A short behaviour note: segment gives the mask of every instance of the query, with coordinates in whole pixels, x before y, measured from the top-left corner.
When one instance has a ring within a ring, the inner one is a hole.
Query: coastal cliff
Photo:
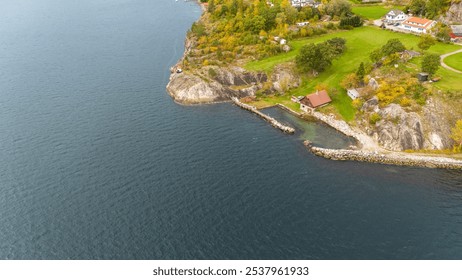
[[[397,104],[391,104],[383,108],[379,108],[376,96],[364,103],[362,110],[365,114],[378,114],[381,119],[374,124],[367,122],[365,117],[359,121],[359,128],[370,136],[382,147],[391,151],[420,150],[434,150],[451,149],[455,142],[450,138],[451,132],[451,128],[449,124],[455,120],[450,119],[450,114],[443,114],[451,110],[442,103],[433,99],[429,99],[427,103],[419,113],[415,112],[407,112],[404,108]]]
[[[172,73],[167,88],[168,91],[175,101],[184,104],[195,104],[219,102],[227,101],[234,97],[240,98],[248,96],[255,96],[256,92],[262,88],[262,83],[266,82],[268,78],[265,73],[254,73],[248,72],[243,69],[238,67],[228,68],[223,68],[212,66],[204,67],[199,70],[178,73],[179,71]]]

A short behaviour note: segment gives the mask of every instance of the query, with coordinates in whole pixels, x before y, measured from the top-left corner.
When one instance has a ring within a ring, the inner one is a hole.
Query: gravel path
[[[444,63],[444,59],[449,56],[462,52],[462,49],[459,50],[454,52],[452,52],[447,54],[441,55],[441,65],[442,67],[455,72],[458,73],[462,74],[462,71],[460,71],[449,66]]]

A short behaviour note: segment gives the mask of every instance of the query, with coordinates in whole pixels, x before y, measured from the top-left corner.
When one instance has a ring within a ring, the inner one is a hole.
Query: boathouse
[[[317,91],[304,97],[300,100],[300,108],[301,110],[306,112],[309,110],[317,108],[324,106],[328,104],[332,101],[328,94],[326,90],[320,90],[322,91]]]

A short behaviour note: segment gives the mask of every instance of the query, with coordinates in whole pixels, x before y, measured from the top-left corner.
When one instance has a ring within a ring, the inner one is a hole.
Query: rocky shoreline
[[[292,135],[296,130],[281,123],[275,119],[262,113],[253,106],[243,103],[239,99],[243,97],[254,96],[256,92],[262,88],[262,84],[271,80],[275,91],[282,91],[278,87],[280,80],[288,81],[296,87],[300,82],[284,69],[280,69],[270,78],[264,73],[252,73],[238,67],[228,67],[206,66],[191,72],[182,70],[183,62],[190,51],[194,49],[194,41],[187,37],[185,41],[185,50],[183,56],[176,65],[171,68],[170,80],[167,86],[167,91],[174,101],[183,105],[204,104],[232,101],[241,108],[252,112],[269,122],[272,126]],[[336,119],[332,114],[328,116],[314,110],[300,114],[281,104],[277,104],[277,106],[299,117],[306,115],[324,123],[342,133],[355,139],[360,147],[356,150],[338,149],[327,149],[313,146],[309,141],[303,142],[313,154],[332,160],[348,160],[396,165],[416,166],[421,167],[453,169],[462,169],[462,160],[458,160],[449,158],[424,155],[420,156],[407,154],[402,152],[392,151],[383,148],[367,134],[359,129],[353,128],[344,121]],[[209,73],[213,73],[212,78]]]
[[[323,157],[327,159],[341,161],[355,161],[393,165],[432,168],[451,169],[462,170],[462,161],[454,159],[443,157],[407,154],[402,152],[388,151],[378,146],[370,137],[359,131],[354,131],[345,121],[337,120],[332,116],[327,116],[318,112],[313,111],[306,114],[328,125],[347,136],[352,137],[362,146],[359,150],[347,149],[328,149],[314,146],[310,141],[306,140],[304,144],[310,152],[317,156]],[[304,116],[281,104],[277,104],[277,106],[299,117]]]

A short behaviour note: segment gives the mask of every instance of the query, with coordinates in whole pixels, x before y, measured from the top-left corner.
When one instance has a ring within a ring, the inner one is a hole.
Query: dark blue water
[[[1,0],[0,5],[0,259],[384,259],[462,259],[462,173],[455,171],[395,167],[349,162],[334,162],[312,156],[302,145],[300,137],[284,135],[256,117],[229,104],[187,107],[174,104],[165,91],[169,67],[181,56],[186,30],[201,13],[195,3],[170,0]],[[322,140],[321,128],[310,135]]]

